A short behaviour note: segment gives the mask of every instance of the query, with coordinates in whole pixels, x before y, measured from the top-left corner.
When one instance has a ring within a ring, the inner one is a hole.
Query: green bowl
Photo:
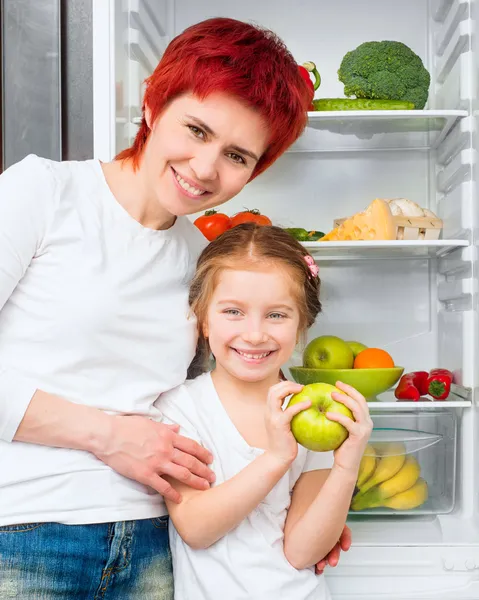
[[[393,386],[400,378],[404,371],[403,367],[369,369],[319,369],[300,367],[290,367],[291,374],[295,381],[303,385],[314,383],[322,382],[334,385],[339,381],[350,385],[356,389],[366,398],[373,398],[378,394],[384,392]]]

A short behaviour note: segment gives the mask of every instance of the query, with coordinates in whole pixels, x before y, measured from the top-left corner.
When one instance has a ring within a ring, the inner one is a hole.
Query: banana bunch
[[[420,467],[415,457],[407,454],[404,443],[393,443],[384,443],[367,446],[361,462],[356,486],[358,490],[352,500],[351,509],[355,511],[379,507],[386,507],[398,510],[408,510],[419,507],[428,499],[428,487],[426,481],[420,477]]]

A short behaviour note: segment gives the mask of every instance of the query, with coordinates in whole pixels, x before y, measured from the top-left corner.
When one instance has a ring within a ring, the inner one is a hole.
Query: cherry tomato
[[[233,227],[242,223],[253,222],[261,226],[272,225],[272,221],[266,216],[262,214],[256,209],[239,212],[231,218],[232,227]]]
[[[197,218],[194,223],[207,239],[211,241],[215,239],[220,235],[232,227],[231,220],[226,214],[220,213],[214,210],[207,210],[205,214]]]

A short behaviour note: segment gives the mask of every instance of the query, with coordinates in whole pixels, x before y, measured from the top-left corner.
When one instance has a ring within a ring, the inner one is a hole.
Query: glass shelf
[[[424,259],[442,257],[459,248],[470,246],[469,241],[460,239],[441,239],[437,240],[391,240],[357,241],[302,242],[302,244],[315,259],[342,260],[387,259],[398,259],[413,258]]]
[[[467,110],[446,110],[366,111],[313,111],[308,113],[308,126],[304,134],[291,148],[289,152],[324,152],[364,150],[394,150],[403,149],[426,150],[435,149],[446,136],[458,119],[467,116]]]
[[[448,408],[467,408],[473,406],[470,397],[470,390],[457,386],[453,386],[455,392],[451,392],[446,400],[442,401],[434,400],[428,397],[423,397],[418,401],[398,401],[394,395],[394,391],[388,391],[378,395],[377,400],[368,402],[368,406],[372,414],[376,411],[381,411],[385,409],[396,412],[409,411],[412,409],[415,411],[438,411]]]

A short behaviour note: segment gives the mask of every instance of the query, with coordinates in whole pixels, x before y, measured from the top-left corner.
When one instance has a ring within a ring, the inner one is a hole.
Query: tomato
[[[232,226],[233,227],[240,224],[248,222],[253,222],[261,226],[272,225],[271,220],[266,216],[261,214],[257,209],[253,209],[240,212],[233,216],[231,220]]]
[[[232,227],[231,220],[226,214],[220,213],[214,210],[207,210],[205,214],[197,218],[194,223],[207,239],[211,241],[215,239],[220,235]]]

